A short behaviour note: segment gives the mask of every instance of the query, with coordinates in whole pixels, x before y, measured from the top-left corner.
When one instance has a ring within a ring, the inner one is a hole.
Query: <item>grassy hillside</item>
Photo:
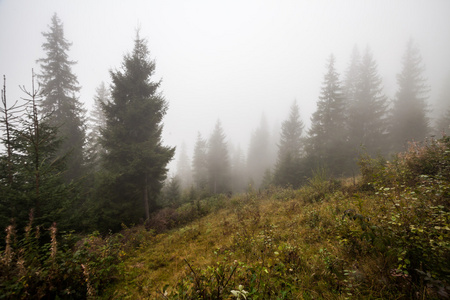
[[[400,154],[390,162],[381,159],[361,158],[361,177],[356,180],[328,180],[324,171],[317,171],[307,185],[297,190],[275,187],[261,192],[253,191],[231,197],[220,195],[188,203],[178,208],[167,208],[154,215],[145,227],[124,228],[122,232],[104,237],[94,233],[86,237],[77,237],[70,233],[57,234],[56,224],[46,233],[33,228],[33,215],[20,240],[15,234],[16,228],[12,225],[8,227],[4,250],[0,252],[0,299],[62,298],[67,299],[367,299],[447,299],[450,292],[450,137],[422,145],[413,144],[407,152]]]
[[[125,258],[120,266],[118,280],[106,293],[107,297],[135,299],[301,299],[345,299],[349,298],[374,299],[447,298],[450,291],[450,229],[449,198],[450,190],[449,139],[422,146],[412,145],[411,149],[392,162],[366,158],[361,160],[362,176],[358,183],[326,180],[325,175],[319,171],[308,185],[298,190],[276,188],[262,192],[252,192],[231,197],[219,196],[184,206],[175,213],[160,215],[154,223],[183,222],[183,218],[194,215],[203,215],[184,226],[160,233],[134,227],[132,237],[139,239],[139,246],[123,254]]]

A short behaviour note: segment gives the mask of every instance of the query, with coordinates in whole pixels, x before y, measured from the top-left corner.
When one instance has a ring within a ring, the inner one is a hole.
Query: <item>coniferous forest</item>
[[[374,53],[369,46],[361,49],[356,45],[349,57],[327,56],[320,67],[323,77],[315,101],[316,108],[309,121],[302,119],[302,101],[293,100],[283,120],[273,128],[270,113],[263,114],[248,139],[248,147],[235,146],[218,118],[213,128],[199,128],[196,139],[176,148],[163,140],[164,122],[170,104],[155,73],[159,62],[152,57],[148,41],[139,30],[130,34],[129,49],[110,71],[109,85],[100,81],[89,112],[80,100],[80,87],[70,54],[72,43],[65,33],[63,20],[54,14],[44,35],[43,57],[36,57],[38,65],[20,87],[22,99],[10,99],[7,73],[2,78],[0,118],[2,144],[0,155],[0,299],[97,299],[354,299],[446,299],[450,297],[450,122],[450,94],[441,94],[447,109],[437,119],[431,117],[427,79],[419,45],[411,38],[405,41],[403,56],[398,58],[401,66],[396,75],[396,95],[386,95]],[[346,69],[338,70],[336,61],[347,59]],[[169,170],[171,160],[177,165]]]

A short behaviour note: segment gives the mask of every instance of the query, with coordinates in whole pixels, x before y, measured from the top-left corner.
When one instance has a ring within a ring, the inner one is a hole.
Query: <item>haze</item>
[[[82,88],[78,96],[88,110],[91,106],[96,89],[102,81],[110,83],[109,70],[119,69],[124,54],[132,50],[135,31],[139,27],[141,36],[147,38],[152,58],[156,60],[156,78],[162,78],[161,91],[170,105],[164,121],[163,139],[165,144],[179,147],[184,141],[191,154],[198,131],[206,138],[211,134],[217,119],[221,120],[228,141],[246,150],[251,133],[258,125],[262,114],[266,116],[271,127],[275,128],[288,116],[290,104],[297,99],[303,121],[308,129],[311,114],[315,111],[327,59],[332,52],[335,56],[337,70],[342,76],[349,62],[352,49],[356,45],[362,50],[369,45],[377,62],[386,95],[392,100],[397,89],[396,76],[401,71],[401,59],[409,38],[413,38],[418,45],[426,67],[425,75],[431,88],[429,102],[433,114],[441,109],[436,103],[450,72],[450,1],[124,1],[32,1],[2,0],[0,4],[0,74],[7,77],[8,101],[12,102],[22,96],[18,86],[30,84],[31,68],[39,72],[36,60],[44,56],[41,46],[44,41],[42,32],[47,31],[52,15],[56,12],[63,23],[65,39],[73,43],[68,56],[79,63],[72,68]]]

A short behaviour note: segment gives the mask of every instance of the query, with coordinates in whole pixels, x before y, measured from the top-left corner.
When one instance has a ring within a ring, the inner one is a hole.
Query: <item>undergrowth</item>
[[[30,212],[29,223],[22,233],[12,225],[6,227],[6,248],[0,252],[0,299],[95,299],[103,295],[106,288],[117,280],[119,267],[128,250],[137,247],[141,240],[148,236],[147,232],[134,229],[124,229],[121,234],[109,235],[102,238],[98,232],[83,237],[77,236],[70,232],[59,232],[55,223],[48,229],[33,225],[33,212]]]
[[[412,144],[408,151],[398,155],[390,162],[380,158],[361,157],[361,178],[356,182],[331,180],[322,172],[317,172],[307,186],[297,189],[271,187],[267,190],[231,196],[221,195],[203,199],[154,215],[145,226],[124,229],[123,233],[102,238],[93,234],[74,244],[69,233],[64,235],[56,242],[50,227],[49,242],[38,247],[39,234],[28,227],[26,236],[14,242],[14,228],[9,226],[7,246],[1,254],[1,283],[7,299],[19,295],[49,295],[77,298],[136,299],[447,299],[450,291],[450,139],[443,139],[422,144]]]

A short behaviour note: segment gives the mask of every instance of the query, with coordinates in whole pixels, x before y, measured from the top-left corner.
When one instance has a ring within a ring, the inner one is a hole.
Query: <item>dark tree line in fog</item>
[[[63,24],[55,14],[52,18],[42,47],[46,55],[38,60],[40,67],[36,77],[32,72],[31,86],[22,86],[24,100],[16,102],[8,99],[6,78],[2,87],[0,117],[3,147],[0,157],[0,227],[4,228],[12,223],[18,228],[24,228],[31,217],[38,226],[48,228],[55,221],[60,229],[82,231],[99,230],[103,232],[120,230],[122,225],[143,223],[161,208],[197,201],[216,194],[231,194],[248,190],[265,189],[272,185],[299,187],[315,172],[324,172],[330,177],[355,176],[356,162],[361,153],[387,156],[405,149],[408,141],[423,141],[432,134],[439,135],[450,130],[450,83],[442,93],[441,101],[446,108],[438,120],[429,120],[428,88],[418,47],[412,40],[407,43],[401,69],[397,76],[397,92],[391,99],[383,93],[383,84],[373,55],[368,47],[361,55],[355,46],[346,71],[341,75],[335,66],[336,58],[332,55],[327,59],[318,99],[301,99],[292,103],[284,120],[275,131],[269,121],[270,115],[263,115],[258,126],[249,137],[248,149],[232,144],[219,119],[208,136],[199,132],[196,139],[179,148],[177,156],[177,174],[167,179],[168,163],[174,158],[175,148],[164,145],[162,139],[163,121],[169,107],[160,90],[160,81],[154,79],[156,64],[151,58],[146,41],[136,33],[132,50],[124,56],[119,68],[110,71],[111,86],[100,83],[95,95],[93,108],[88,115],[79,99],[80,86],[72,68],[75,62],[69,59],[70,44],[64,36]],[[308,129],[301,117],[302,103],[316,100],[317,106]],[[187,150],[188,144],[194,148],[190,158]]]

